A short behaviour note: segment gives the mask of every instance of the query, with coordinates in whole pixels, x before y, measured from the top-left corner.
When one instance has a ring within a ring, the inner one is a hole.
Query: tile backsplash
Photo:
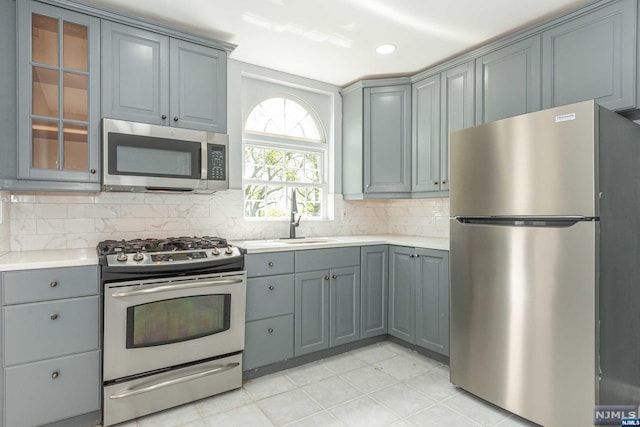
[[[196,195],[116,193],[82,194],[21,193],[0,192],[5,212],[0,229],[0,252],[13,251],[94,247],[100,240],[162,237],[185,235],[218,235],[232,240],[277,238],[288,236],[288,222],[268,220],[245,220],[243,216],[243,191],[230,190],[209,195]],[[381,234],[390,233],[423,236],[446,237],[448,232],[449,199],[390,200],[343,201],[341,195],[335,195],[332,201],[335,217],[332,221],[302,220],[297,232],[298,236],[315,236]]]

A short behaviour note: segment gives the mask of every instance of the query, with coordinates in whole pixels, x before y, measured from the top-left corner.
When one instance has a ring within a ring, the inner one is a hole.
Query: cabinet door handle
[[[269,261],[268,264],[269,267],[273,267],[274,265],[275,264],[271,261]]]
[[[334,279],[337,279],[338,276],[334,274],[333,276],[332,274],[332,278]]]
[[[54,288],[57,287],[58,283],[57,281],[53,281],[51,282],[50,283],[50,287]]]
[[[173,118],[174,122],[177,122],[179,120],[178,116],[174,116]]]
[[[268,328],[267,330],[269,334],[272,334],[274,331],[274,329],[272,328]]]
[[[274,285],[269,285],[268,288],[269,291],[273,291],[275,289]]]
[[[54,371],[51,375],[51,378],[55,379],[59,377],[59,373],[58,371]]]
[[[434,181],[434,185],[438,185],[440,183],[438,181]]]
[[[91,169],[90,172],[92,174],[96,174],[96,169]]]
[[[53,320],[57,320],[58,318],[58,314],[56,313],[54,313],[50,315],[50,319]]]
[[[448,182],[446,181],[442,181],[441,184],[444,185]]]
[[[330,278],[328,275],[324,277],[324,280],[329,280]]]
[[[409,255],[409,258],[415,258],[415,256],[416,255],[413,254]]]
[[[161,117],[162,120],[165,120],[167,118],[166,114],[163,114]]]

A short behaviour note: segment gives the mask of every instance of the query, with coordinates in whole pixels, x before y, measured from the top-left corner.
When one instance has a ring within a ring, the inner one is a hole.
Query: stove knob
[[[233,251],[231,246],[227,246],[225,249],[225,253],[226,255],[230,255],[234,252]]]
[[[123,254],[122,252],[117,255],[116,260],[120,262],[126,262],[128,260],[128,256],[124,253]]]
[[[140,253],[142,252],[137,252],[137,253],[133,255],[133,260],[136,261],[142,261],[144,258],[144,254]]]
[[[215,246],[212,250],[212,255],[217,256],[220,254],[220,250],[216,247]]]

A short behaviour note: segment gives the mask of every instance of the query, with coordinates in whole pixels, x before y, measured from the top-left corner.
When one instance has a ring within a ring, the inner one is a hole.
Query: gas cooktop
[[[242,253],[239,249],[229,245],[226,239],[219,237],[202,236],[204,237],[172,237],[161,239],[104,240],[97,245],[97,252],[102,261],[103,265],[109,266],[157,266],[170,264],[199,263],[210,263],[211,261],[241,257]]]

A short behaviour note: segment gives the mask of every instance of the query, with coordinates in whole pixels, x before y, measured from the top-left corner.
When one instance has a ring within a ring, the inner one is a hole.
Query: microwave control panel
[[[226,148],[224,145],[212,144],[208,144],[207,150],[208,164],[207,179],[217,181],[227,181],[226,170]]]

